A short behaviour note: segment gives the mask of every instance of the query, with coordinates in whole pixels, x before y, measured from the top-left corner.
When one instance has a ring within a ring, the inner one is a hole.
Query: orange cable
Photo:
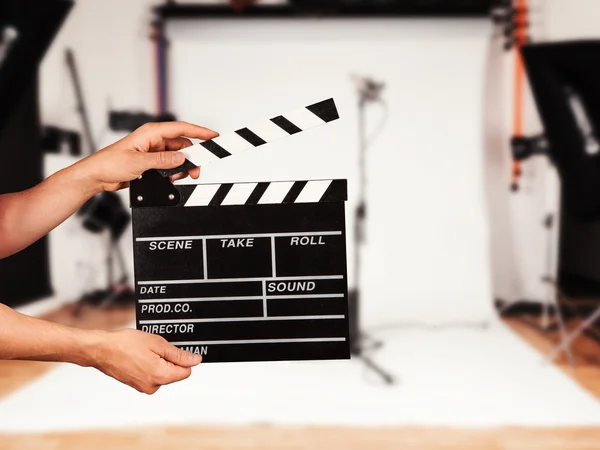
[[[514,51],[515,55],[515,71],[513,101],[513,137],[522,137],[523,133],[523,122],[525,75],[525,71],[520,49],[526,41],[527,13],[527,0],[516,0],[515,6],[516,10],[515,27],[516,42]],[[512,172],[513,184],[515,187],[521,174],[521,166],[520,161],[513,160]]]

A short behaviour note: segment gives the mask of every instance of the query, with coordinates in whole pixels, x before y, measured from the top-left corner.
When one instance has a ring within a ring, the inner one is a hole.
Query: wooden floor
[[[530,429],[506,428],[475,430],[412,428],[341,428],[319,427],[301,428],[251,426],[230,428],[177,427],[130,430],[105,430],[96,432],[31,435],[0,435],[0,450],[93,450],[108,449],[125,450],[204,449],[208,450],[243,449],[247,450],[304,449],[375,449],[432,450],[442,449],[493,450],[600,450],[600,428],[562,429]],[[600,399],[600,346],[592,340],[583,336],[575,345],[576,367],[571,368],[563,356],[555,363],[587,390]],[[46,318],[84,328],[100,328],[109,329],[121,327],[131,322],[134,316],[133,309],[107,311],[100,314],[88,308],[77,317],[72,316],[72,307],[66,307]],[[0,398],[27,384],[49,369],[52,365],[29,362],[0,362]],[[516,319],[509,319],[505,322],[519,335],[542,353],[548,352],[559,337],[553,333],[541,333]]]
[[[266,427],[230,428],[188,428],[147,429],[119,432],[78,433],[34,436],[0,436],[0,449],[7,450],[27,449],[38,450],[127,450],[135,449],[154,450],[174,449],[179,450],[201,449],[206,450],[303,450],[307,449],[346,450],[446,450],[450,449],[471,450],[598,450],[600,446],[600,429],[570,429],[566,430],[506,429],[476,431],[468,430],[406,428],[388,429],[297,428],[270,428]]]
[[[574,345],[574,357],[575,367],[571,367],[564,353],[556,359],[555,364],[580,384],[584,388],[600,400],[600,345],[593,339],[583,336],[576,341]],[[543,354],[546,355],[550,352],[559,340],[559,333],[542,333],[534,328],[524,323],[535,323],[535,319],[531,318],[525,318],[525,321],[517,319],[504,320],[513,330],[531,345]],[[572,329],[579,323],[574,320],[567,324],[568,329]],[[600,442],[597,448],[600,450]]]

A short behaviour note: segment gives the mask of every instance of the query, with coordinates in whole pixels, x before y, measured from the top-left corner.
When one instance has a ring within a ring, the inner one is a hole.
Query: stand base
[[[397,381],[392,375],[372,360],[367,354],[367,353],[383,346],[382,341],[374,341],[368,346],[364,346],[364,337],[362,337],[358,343],[354,342],[351,350],[352,356],[361,360],[363,364],[378,375],[383,380],[386,385],[394,385]]]
[[[364,333],[360,331],[358,320],[358,301],[359,295],[357,290],[353,290],[349,292],[349,314],[350,330],[351,352],[352,357],[360,359],[367,367],[381,377],[386,385],[392,385],[397,383],[394,377],[374,362],[368,355],[369,352],[379,349],[383,346],[383,342],[375,340]]]

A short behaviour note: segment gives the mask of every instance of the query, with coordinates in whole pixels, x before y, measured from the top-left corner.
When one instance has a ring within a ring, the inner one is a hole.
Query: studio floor
[[[598,345],[586,336],[576,343],[577,365],[573,370],[561,359],[555,364],[542,364],[543,353],[551,347],[555,336],[539,333],[516,319],[500,321],[484,329],[462,327],[434,328],[397,328],[380,331],[377,335],[386,344],[373,358],[398,378],[394,387],[385,386],[359,361],[206,365],[198,367],[190,379],[176,385],[164,387],[154,396],[144,396],[91,370],[67,365],[53,365],[24,362],[5,362],[0,365],[0,449],[94,449],[98,448],[157,449],[175,448],[244,449],[299,448],[508,449],[598,449],[600,440],[600,371]],[[133,313],[127,309],[98,314],[86,310],[76,322],[79,326],[108,328],[129,325]],[[73,324],[67,307],[48,318]]]

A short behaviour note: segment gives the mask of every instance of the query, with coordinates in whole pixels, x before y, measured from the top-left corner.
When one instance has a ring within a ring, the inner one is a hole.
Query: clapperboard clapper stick
[[[160,335],[178,347],[202,355],[205,362],[350,359],[346,249],[345,203],[347,196],[347,180],[315,180],[271,181],[213,184],[172,184],[167,178],[174,173],[215,162],[243,151],[335,121],[339,116],[333,98],[253,125],[185,149],[186,163],[174,171],[149,171],[131,183],[130,190],[132,213],[136,299],[136,325],[138,329]]]
[[[339,116],[333,98],[324,101],[266,120],[254,124],[236,131],[182,150],[186,157],[186,161],[180,168],[160,171],[162,176],[168,176],[200,166],[216,162],[222,159],[285,137],[337,120]]]

